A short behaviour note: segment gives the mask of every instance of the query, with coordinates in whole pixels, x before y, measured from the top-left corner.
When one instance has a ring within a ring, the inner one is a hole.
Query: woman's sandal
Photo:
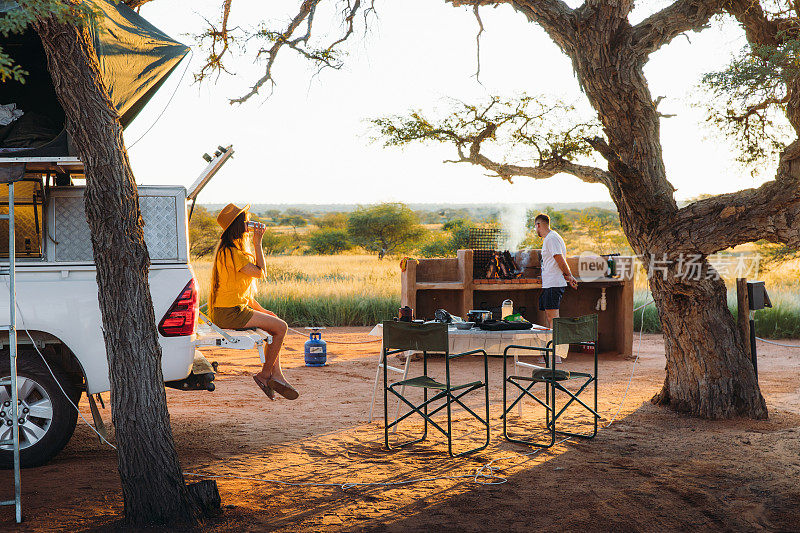
[[[269,387],[270,387],[283,396],[287,399],[292,400],[296,400],[299,396],[299,392],[292,386],[285,382],[279,381],[274,378],[270,378],[267,383]]]
[[[254,374],[253,378],[256,383],[270,400],[274,401],[275,397],[273,388],[268,384],[262,383]]]

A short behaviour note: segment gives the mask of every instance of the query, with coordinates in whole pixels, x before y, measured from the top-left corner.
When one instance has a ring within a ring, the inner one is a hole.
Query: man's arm
[[[563,255],[561,254],[554,254],[553,257],[562,272],[564,277],[567,281],[569,285],[576,289],[578,284],[577,281],[572,274],[570,269]]]

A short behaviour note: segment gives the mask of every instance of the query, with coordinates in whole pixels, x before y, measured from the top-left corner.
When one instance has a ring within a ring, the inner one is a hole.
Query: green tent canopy
[[[121,122],[124,128],[133,120],[189,51],[188,47],[172,39],[124,4],[100,0],[84,0],[91,4],[99,14],[91,29],[102,75],[112,101],[119,113]],[[73,155],[65,128],[64,112],[57,99],[47,67],[47,61],[40,39],[30,27],[25,33],[0,37],[0,46],[25,70],[29,72],[24,84],[11,80],[0,84],[0,105],[14,104],[24,114],[6,126],[0,125],[0,157],[16,157],[61,156]],[[0,14],[19,8],[16,2],[0,0]]]

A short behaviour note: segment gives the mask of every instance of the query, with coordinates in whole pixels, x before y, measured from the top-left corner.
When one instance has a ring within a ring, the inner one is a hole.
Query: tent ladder
[[[12,408],[12,439],[0,441],[1,446],[13,445],[14,498],[10,500],[0,501],[0,505],[15,505],[16,523],[22,522],[21,483],[20,461],[19,406],[17,379],[17,342],[16,317],[15,266],[15,237],[14,214],[14,181],[8,183],[8,214],[0,215],[0,220],[8,220],[9,234],[8,246],[9,262],[7,275],[9,276],[9,324],[0,326],[0,330],[8,330],[9,336],[10,377],[0,380],[0,387],[11,386],[11,406],[3,405],[2,408]],[[7,272],[0,272],[4,276]]]

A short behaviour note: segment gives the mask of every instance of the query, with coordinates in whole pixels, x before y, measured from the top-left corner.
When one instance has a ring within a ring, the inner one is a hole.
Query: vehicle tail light
[[[160,334],[165,337],[187,336],[195,333],[195,329],[198,319],[199,308],[198,307],[198,295],[194,278],[192,278],[181,292],[170,308],[160,322],[158,328]]]

